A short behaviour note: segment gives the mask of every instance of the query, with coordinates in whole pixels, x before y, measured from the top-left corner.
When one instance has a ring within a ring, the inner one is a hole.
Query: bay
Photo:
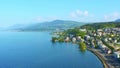
[[[100,60],[92,53],[88,51],[84,52],[84,53],[80,51],[78,46],[74,44],[68,43],[52,43],[51,40],[51,36],[49,32],[0,32],[0,68],[103,68],[103,66]]]

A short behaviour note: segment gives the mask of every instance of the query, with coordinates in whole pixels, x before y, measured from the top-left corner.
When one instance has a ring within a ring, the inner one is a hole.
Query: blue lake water
[[[103,68],[102,64],[98,58],[93,54],[91,52],[87,51],[84,53],[80,52],[80,51],[77,45],[68,43],[54,43],[56,44],[51,43],[51,35],[47,32],[0,32],[0,68]]]

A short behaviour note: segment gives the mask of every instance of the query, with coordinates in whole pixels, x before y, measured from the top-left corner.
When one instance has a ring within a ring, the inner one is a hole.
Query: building
[[[116,51],[118,52],[114,52],[114,56],[116,59],[120,59],[120,51]]]
[[[84,29],[80,29],[80,31],[82,31],[86,32],[88,30]]]
[[[102,43],[98,43],[98,47],[103,50],[106,50],[108,48]]]
[[[76,42],[76,38],[74,36],[72,39],[72,42],[76,43],[74,42]]]
[[[89,40],[91,37],[89,35],[85,35],[85,40]]]
[[[68,38],[67,36],[65,39],[65,42],[69,42],[70,40],[69,36]]]

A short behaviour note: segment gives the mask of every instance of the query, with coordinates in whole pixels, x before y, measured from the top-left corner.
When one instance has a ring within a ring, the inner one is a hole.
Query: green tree
[[[77,28],[73,28],[75,29],[70,29],[65,32],[68,34],[72,34],[76,36],[81,36],[83,39],[84,37],[86,34],[87,33],[79,30],[81,29]]]
[[[86,44],[84,42],[80,42],[79,44],[79,48],[81,52],[85,52],[87,48]]]
[[[52,41],[53,43],[59,39],[56,37],[52,37]]]

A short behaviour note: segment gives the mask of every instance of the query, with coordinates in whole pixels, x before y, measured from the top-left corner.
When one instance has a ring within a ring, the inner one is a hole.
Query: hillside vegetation
[[[103,23],[98,23],[86,24],[80,27],[80,28],[84,28],[88,30],[93,30],[106,28],[114,28],[119,27],[120,29],[120,22],[101,22]]]

